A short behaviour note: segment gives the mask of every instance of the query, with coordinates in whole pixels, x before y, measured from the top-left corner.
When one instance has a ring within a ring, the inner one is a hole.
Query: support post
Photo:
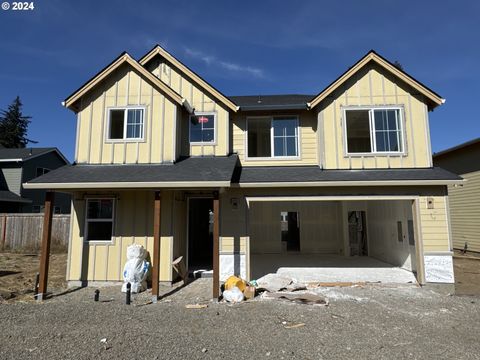
[[[219,218],[220,220],[219,211],[219,193],[214,191],[213,208],[214,215],[213,226],[213,298],[219,299]]]
[[[414,224],[415,252],[416,256],[416,260],[417,280],[420,285],[424,285],[426,281],[425,280],[424,256],[423,245],[423,241],[421,229],[421,221],[420,214],[419,199],[414,199],[416,200],[412,200],[412,216]]]
[[[50,248],[51,239],[52,219],[53,212],[54,192],[50,191],[46,193],[44,208],[44,217],[42,235],[41,251],[39,284],[38,291],[37,300],[44,300],[46,296],[47,291],[48,273],[49,262]]]
[[[160,255],[160,243],[161,233],[160,229],[161,225],[161,194],[160,190],[155,192],[154,209],[154,239],[152,261],[152,300],[155,304],[158,300],[159,292],[159,277]]]

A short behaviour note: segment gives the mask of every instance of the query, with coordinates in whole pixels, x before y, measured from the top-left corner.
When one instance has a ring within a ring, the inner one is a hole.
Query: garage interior
[[[415,237],[411,200],[339,200],[323,201],[305,199],[301,201],[254,201],[250,203],[249,219],[250,241],[250,269],[251,279],[256,279],[268,273],[277,273],[284,274],[303,282],[370,282],[393,283],[416,283],[416,260]]]

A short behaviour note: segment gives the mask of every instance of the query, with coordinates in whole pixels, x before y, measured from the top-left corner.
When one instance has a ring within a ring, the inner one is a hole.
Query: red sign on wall
[[[208,119],[206,116],[201,116],[198,118],[198,122],[201,123],[208,123],[209,120]]]

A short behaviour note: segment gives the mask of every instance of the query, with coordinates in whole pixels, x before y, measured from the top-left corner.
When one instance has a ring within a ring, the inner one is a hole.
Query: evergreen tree
[[[27,138],[27,132],[31,117],[22,115],[22,104],[18,95],[15,100],[9,105],[7,110],[0,110],[0,147],[11,148],[24,148],[29,143],[38,143]]]

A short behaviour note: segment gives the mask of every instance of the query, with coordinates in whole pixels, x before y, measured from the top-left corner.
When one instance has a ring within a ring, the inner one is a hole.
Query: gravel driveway
[[[163,289],[174,292],[156,304],[147,304],[150,295],[144,293],[135,297],[132,305],[126,306],[118,287],[101,290],[101,302],[93,302],[93,288],[82,289],[53,298],[43,303],[22,303],[0,304],[0,359],[124,359],[238,359],[255,358],[278,359],[394,359],[478,359],[480,352],[480,313],[479,298],[442,295],[429,290],[410,286],[389,287],[371,286],[351,288],[326,288],[315,290],[327,297],[330,304],[326,306],[301,305],[274,300],[257,300],[234,305],[208,301],[211,288],[210,279],[200,279],[181,289]],[[186,309],[185,304],[208,303],[207,309]]]

